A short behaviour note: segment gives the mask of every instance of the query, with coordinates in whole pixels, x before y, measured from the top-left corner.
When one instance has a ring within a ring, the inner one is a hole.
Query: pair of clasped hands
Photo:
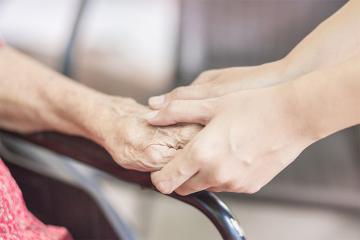
[[[201,74],[190,86],[180,87],[164,95],[150,98],[149,105],[152,110],[145,117],[147,122],[154,126],[165,126],[177,124],[197,124],[203,127],[183,148],[176,150],[172,158],[158,170],[151,174],[152,181],[158,190],[166,194],[175,192],[181,195],[186,195],[202,190],[247,193],[255,193],[272,179],[295,159],[309,145],[335,132],[360,123],[360,80],[360,33],[358,24],[360,20],[360,1],[351,0],[307,36],[285,57],[279,61],[251,67],[239,67],[207,71]]]
[[[321,24],[281,60],[257,66],[220,69],[207,71],[201,74],[190,86],[180,87],[164,95],[150,98],[147,108],[131,99],[104,94],[73,81],[53,71],[9,47],[0,47],[0,128],[23,133],[42,131],[56,131],[91,139],[106,149],[117,163],[124,168],[150,172],[152,182],[159,191],[166,194],[174,192],[184,196],[202,190],[247,193],[255,193],[293,161],[309,145],[337,131],[360,123],[360,47],[359,43],[360,1],[351,0],[337,12]]]
[[[313,141],[313,136],[305,130],[305,126],[293,108],[292,98],[289,84],[269,86],[282,81],[281,62],[276,62],[256,67],[245,67],[211,70],[203,73],[189,86],[177,88],[167,94],[153,97],[149,99],[149,107],[153,110],[146,114],[145,118],[149,124],[156,126],[165,126],[179,124],[196,124],[203,127],[182,149],[178,149],[172,158],[158,171],[152,173],[151,178],[153,183],[160,192],[169,194],[174,191],[182,196],[203,190],[218,192],[223,191],[245,193],[255,193],[297,157],[301,151]]]

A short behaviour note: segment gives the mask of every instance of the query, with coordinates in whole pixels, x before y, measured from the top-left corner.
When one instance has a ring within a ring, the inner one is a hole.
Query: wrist
[[[134,99],[112,96],[110,95],[100,94],[100,96],[95,96],[89,97],[90,100],[85,105],[84,115],[78,118],[84,131],[83,136],[92,140],[103,146],[106,145],[106,141],[111,134],[116,130],[121,135],[123,131],[121,130],[131,125],[135,118],[142,119],[147,111],[147,108],[133,100]]]
[[[258,66],[257,73],[261,77],[257,79],[262,79],[260,83],[263,87],[275,85],[283,83],[293,79],[295,74],[288,60],[284,58],[280,60],[268,63],[261,65]]]
[[[314,87],[305,83],[309,78],[305,77],[299,79],[275,86],[274,88],[276,97],[285,115],[288,120],[286,124],[292,128],[296,136],[304,140],[304,145],[309,145],[323,138],[328,135],[330,130],[321,123],[322,114],[323,108],[317,100],[317,96],[315,92],[309,92],[309,88]]]
[[[306,69],[301,68],[301,65],[295,64],[290,58],[286,57],[282,58],[282,59],[275,62],[275,68],[276,66],[278,76],[281,80],[281,82],[285,82],[291,80],[293,80],[307,73],[305,70]]]
[[[43,85],[40,86],[38,90],[38,95],[43,106],[41,108],[43,113],[41,117],[44,123],[44,130],[48,130],[62,132],[67,134],[76,135],[84,137],[88,137],[93,134],[93,130],[91,122],[98,117],[99,110],[104,101],[105,95],[75,82],[55,73],[50,73],[48,81],[43,81]]]
[[[286,92],[288,101],[292,107],[292,114],[298,119],[297,123],[302,127],[302,131],[314,142],[341,130],[354,125],[358,123],[359,119],[357,119],[360,113],[356,108],[358,100],[356,89],[351,84],[347,86],[347,76],[343,75],[343,71],[332,71],[327,69],[312,72],[282,86],[284,92]],[[338,80],[339,76],[343,80]]]

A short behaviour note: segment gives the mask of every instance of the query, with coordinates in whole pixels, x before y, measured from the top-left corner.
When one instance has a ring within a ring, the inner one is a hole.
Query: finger
[[[199,169],[198,165],[192,163],[190,158],[186,158],[188,151],[186,147],[178,153],[173,160],[163,167],[160,171],[154,172],[151,175],[151,180],[155,187],[161,192],[165,194],[169,194],[171,193],[187,180],[197,173]]]
[[[169,102],[173,100],[191,100],[208,98],[216,95],[217,86],[215,85],[205,84],[210,82],[216,78],[221,73],[221,69],[215,69],[213,70],[209,70],[202,73],[194,80],[190,86],[179,87],[164,95],[157,96],[151,97],[148,101],[149,106],[153,109],[159,109],[165,106]]]
[[[222,69],[212,69],[214,70],[209,70],[202,73],[190,84],[192,85],[196,85],[205,83],[213,81],[216,77],[220,75]]]
[[[145,150],[145,154],[146,160],[145,158],[143,162],[141,162],[144,166],[145,167],[145,171],[156,171],[161,169],[167,163],[173,158],[176,152],[176,149],[163,145],[154,145],[156,144],[148,146]]]
[[[238,189],[237,188],[232,181],[228,181],[228,179],[231,179],[231,177],[227,175],[227,177],[225,178],[223,178],[223,183],[219,184],[220,183],[215,184],[211,187],[210,187],[205,190],[212,192],[232,192],[236,190],[234,189]]]
[[[174,100],[194,100],[207,98],[213,94],[211,94],[212,86],[202,85],[199,85],[195,86],[191,86],[179,87],[164,95],[156,96],[155,97],[151,97],[148,102],[149,106],[153,109],[160,109],[164,107],[170,102]]]
[[[211,187],[210,181],[208,181],[208,176],[202,172],[198,172],[198,173],[184,183],[178,188],[174,191],[180,195],[184,196],[207,189],[210,187]]]
[[[234,192],[235,190],[235,188],[233,188],[233,184],[229,183],[225,183],[225,184],[217,186],[213,186],[206,189],[207,191],[212,192]]]
[[[214,104],[213,100],[176,100],[169,103],[166,107],[162,109],[149,112],[145,117],[149,124],[161,126],[172,125],[178,123],[198,123],[204,125],[206,125],[213,115],[213,110]]]
[[[206,189],[207,191],[212,192],[223,192],[224,191],[223,188],[219,187],[210,187]]]

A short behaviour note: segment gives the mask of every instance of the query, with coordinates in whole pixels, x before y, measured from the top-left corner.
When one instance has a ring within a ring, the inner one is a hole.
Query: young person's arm
[[[196,126],[180,127],[156,128],[149,126],[143,119],[143,115],[149,110],[130,99],[106,95],[75,82],[53,71],[11,48],[3,45],[0,49],[0,128],[23,133],[39,131],[56,131],[88,138],[104,146],[118,163],[124,167],[145,171],[158,169],[171,158],[176,150],[184,145],[196,132]]]
[[[184,195],[205,189],[212,191],[225,191],[251,193],[256,192],[287,166],[309,145],[335,132],[355,125],[360,124],[360,51],[357,55],[340,64],[322,69],[303,76],[299,79],[270,87],[236,92],[215,98],[196,100],[175,100],[160,110],[149,114],[148,120],[151,124],[161,126],[182,122],[204,124],[205,128],[180,152],[176,154],[175,158],[159,171],[152,174],[152,181],[161,192],[169,193],[175,190],[180,194]]]
[[[148,103],[153,109],[158,109],[167,104],[169,101],[179,99],[202,99],[212,97],[221,96],[225,94],[242,90],[263,87],[294,79],[317,69],[337,64],[353,56],[356,51],[360,50],[360,30],[359,26],[360,18],[360,1],[356,0],[351,0],[343,7],[322,23],[311,33],[305,38],[284,58],[278,61],[258,66],[248,67],[239,67],[210,70],[203,73],[195,80],[191,86],[177,88],[165,95],[151,98]]]

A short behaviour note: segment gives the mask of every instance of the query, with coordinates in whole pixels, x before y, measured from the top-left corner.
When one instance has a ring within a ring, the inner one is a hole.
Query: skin
[[[284,58],[278,61],[264,64],[259,66],[243,67],[237,67],[209,70],[202,73],[193,82],[190,86],[180,87],[164,95],[150,98],[149,105],[154,109],[159,109],[173,100],[180,99],[203,99],[211,97],[221,96],[235,91],[271,86],[283,82],[295,79],[313,71],[325,67],[333,66],[350,58],[360,49],[360,28],[357,26],[360,21],[360,1],[354,0],[345,5],[332,16],[322,23],[311,33],[305,38]]]
[[[56,131],[68,134],[81,136],[92,140],[103,146],[112,156],[117,163],[123,167],[143,171],[153,171],[159,169],[174,156],[175,152],[180,149],[199,131],[200,127],[196,125],[163,127],[152,127],[144,120],[143,115],[149,111],[147,107],[141,105],[130,99],[106,95],[77,83],[49,69],[24,55],[9,47],[0,47],[0,128],[22,133],[29,133],[41,131]]]
[[[283,59],[275,62],[259,66],[211,70],[200,75],[191,86],[179,88],[167,94],[149,99],[149,105],[155,110],[147,115],[148,123],[158,126],[164,126],[182,122],[203,124],[205,128],[181,151],[177,152],[173,160],[162,169],[152,174],[152,182],[163,193],[175,192],[185,195],[202,190],[253,193],[258,191],[288,165],[309,145],[335,132],[360,123],[359,95],[360,87],[360,30],[357,25],[360,20],[360,1],[353,0],[320,25]]]
[[[199,100],[179,100],[173,101],[164,108],[147,117],[150,124],[161,126],[170,125],[178,122],[187,123],[198,123],[206,126],[183,150],[177,153],[174,159],[159,171],[152,174],[152,181],[161,192],[169,194],[175,190],[181,195],[185,195],[202,190],[253,193],[259,190],[294,160],[309,145],[337,131],[360,123],[360,100],[359,96],[360,88],[360,54],[333,68],[327,68],[313,72],[294,81],[270,87],[236,92],[215,98]]]

